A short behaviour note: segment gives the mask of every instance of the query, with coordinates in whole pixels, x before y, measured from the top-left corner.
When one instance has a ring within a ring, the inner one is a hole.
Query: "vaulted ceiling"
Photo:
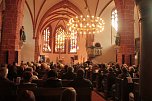
[[[32,22],[33,30],[34,33],[37,33],[38,31],[38,29],[40,29],[39,32],[40,31],[48,25],[54,23],[54,22],[58,23],[61,22],[65,24],[66,24],[69,19],[69,18],[73,17],[77,15],[91,15],[100,17],[105,9],[114,1],[112,0],[25,0],[25,7],[29,14]],[[1,0],[0,0],[1,3],[3,1]]]
[[[25,8],[26,6],[30,14],[33,26],[34,33],[35,32],[39,31],[36,29],[40,29],[40,31],[48,25],[50,24],[62,22],[62,23],[66,24],[70,17],[72,17],[78,15],[88,15],[101,16],[101,15],[104,10],[113,0],[26,0],[25,3],[26,3]]]

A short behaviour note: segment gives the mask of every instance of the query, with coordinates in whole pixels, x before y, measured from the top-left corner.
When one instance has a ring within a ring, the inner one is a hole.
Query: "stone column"
[[[1,45],[1,49],[0,54],[1,56],[0,63],[6,63],[13,64],[11,63],[16,62],[20,61],[20,48],[19,44],[20,40],[20,29],[22,25],[20,24],[22,24],[23,14],[23,9],[25,1],[26,0],[4,0],[5,2],[5,10],[3,12],[4,15],[2,16],[4,17],[2,22],[3,22],[2,26],[2,30]]]
[[[140,89],[141,101],[152,101],[152,0],[135,0],[136,2],[136,4],[139,10],[141,19],[141,39],[140,43],[141,49],[140,48],[141,55],[140,53],[141,57],[140,62],[141,63],[140,70]]]
[[[38,35],[35,39],[35,49],[34,58],[34,62],[38,62],[39,61],[40,53],[39,38],[39,37]],[[41,34],[40,33],[40,35],[41,35]]]
[[[135,5],[133,0],[115,0],[116,8],[118,12],[118,31],[120,38],[120,46],[118,52],[118,63],[121,64],[126,63],[128,65],[133,65],[135,60],[134,54],[135,50],[134,47],[135,49],[134,40],[134,5]]]

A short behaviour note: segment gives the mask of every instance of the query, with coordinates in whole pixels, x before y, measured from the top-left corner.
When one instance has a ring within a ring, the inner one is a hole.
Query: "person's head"
[[[128,65],[127,64],[123,64],[122,67],[128,68]]]
[[[55,70],[50,70],[48,73],[48,78],[53,77],[55,77],[56,79],[57,75],[57,71]]]
[[[113,72],[113,68],[111,66],[108,70],[109,72]]]
[[[42,63],[41,65],[41,69],[44,70],[50,70],[49,64],[48,66],[46,63]]]
[[[33,68],[32,67],[28,67],[24,70],[26,71],[30,71],[29,72],[33,73]]]
[[[29,71],[25,71],[23,74],[23,81],[26,82],[31,82],[32,78],[32,73]]]
[[[73,72],[74,71],[73,67],[68,67],[67,70],[69,72]]]
[[[78,79],[79,78],[83,78],[85,73],[84,69],[80,68],[79,70],[78,68],[77,74]]]
[[[129,68],[129,72],[135,72],[135,70],[133,66],[130,66]]]
[[[17,66],[18,63],[17,62],[13,62],[13,65],[16,66]]]
[[[8,71],[8,67],[7,69],[5,65],[1,65],[0,70],[0,77],[7,78]]]
[[[128,71],[126,67],[123,67],[122,70],[123,73],[127,73]]]

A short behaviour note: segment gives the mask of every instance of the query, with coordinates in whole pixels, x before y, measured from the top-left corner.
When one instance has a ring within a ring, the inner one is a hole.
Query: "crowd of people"
[[[110,91],[114,86],[116,77],[122,78],[131,77],[131,78],[135,77],[139,77],[139,73],[138,68],[137,66],[128,66],[124,63],[121,67],[120,65],[116,63],[104,64],[94,64],[88,61],[84,63],[80,64],[76,64],[72,66],[64,65],[59,63],[55,64],[51,63],[39,62],[38,63],[30,62],[25,63],[22,61],[20,65],[14,62],[13,64],[3,65],[0,66],[0,91],[9,92],[11,96],[11,94],[16,94],[17,97],[17,92],[16,92],[18,85],[23,85],[28,84],[32,85],[36,87],[38,85],[37,84],[32,82],[32,80],[42,79],[44,82],[43,87],[55,88],[59,87],[63,87],[61,80],[72,80],[69,84],[70,87],[90,87],[92,90],[94,86],[92,82],[96,80],[98,84],[98,88],[97,89],[102,91],[102,89],[104,89],[103,83],[105,75],[106,76],[108,83],[108,90]],[[3,101],[7,101],[6,98],[5,100],[1,100],[1,99],[5,99],[4,98],[0,97],[0,100]],[[8,97],[12,99],[11,100],[14,98]]]

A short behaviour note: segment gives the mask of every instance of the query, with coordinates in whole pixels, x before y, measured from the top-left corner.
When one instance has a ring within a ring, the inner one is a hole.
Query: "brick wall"
[[[20,30],[23,17],[23,9],[24,5],[23,7],[25,1],[23,0],[5,0],[5,9],[3,14],[4,14],[2,30],[3,30],[2,34],[1,49],[0,54],[1,56],[0,63],[13,63],[15,60],[16,62],[20,61],[19,59],[20,55],[19,57],[20,50],[19,46],[20,38]]]
[[[118,32],[120,35],[120,47],[118,53],[118,63],[123,64],[121,63],[125,63],[129,65],[132,64],[130,65],[134,64],[135,59],[134,58],[134,47],[135,49],[134,42],[134,7],[135,5],[133,0],[115,0],[116,7],[118,12],[118,16],[119,22],[118,20],[119,26]]]

